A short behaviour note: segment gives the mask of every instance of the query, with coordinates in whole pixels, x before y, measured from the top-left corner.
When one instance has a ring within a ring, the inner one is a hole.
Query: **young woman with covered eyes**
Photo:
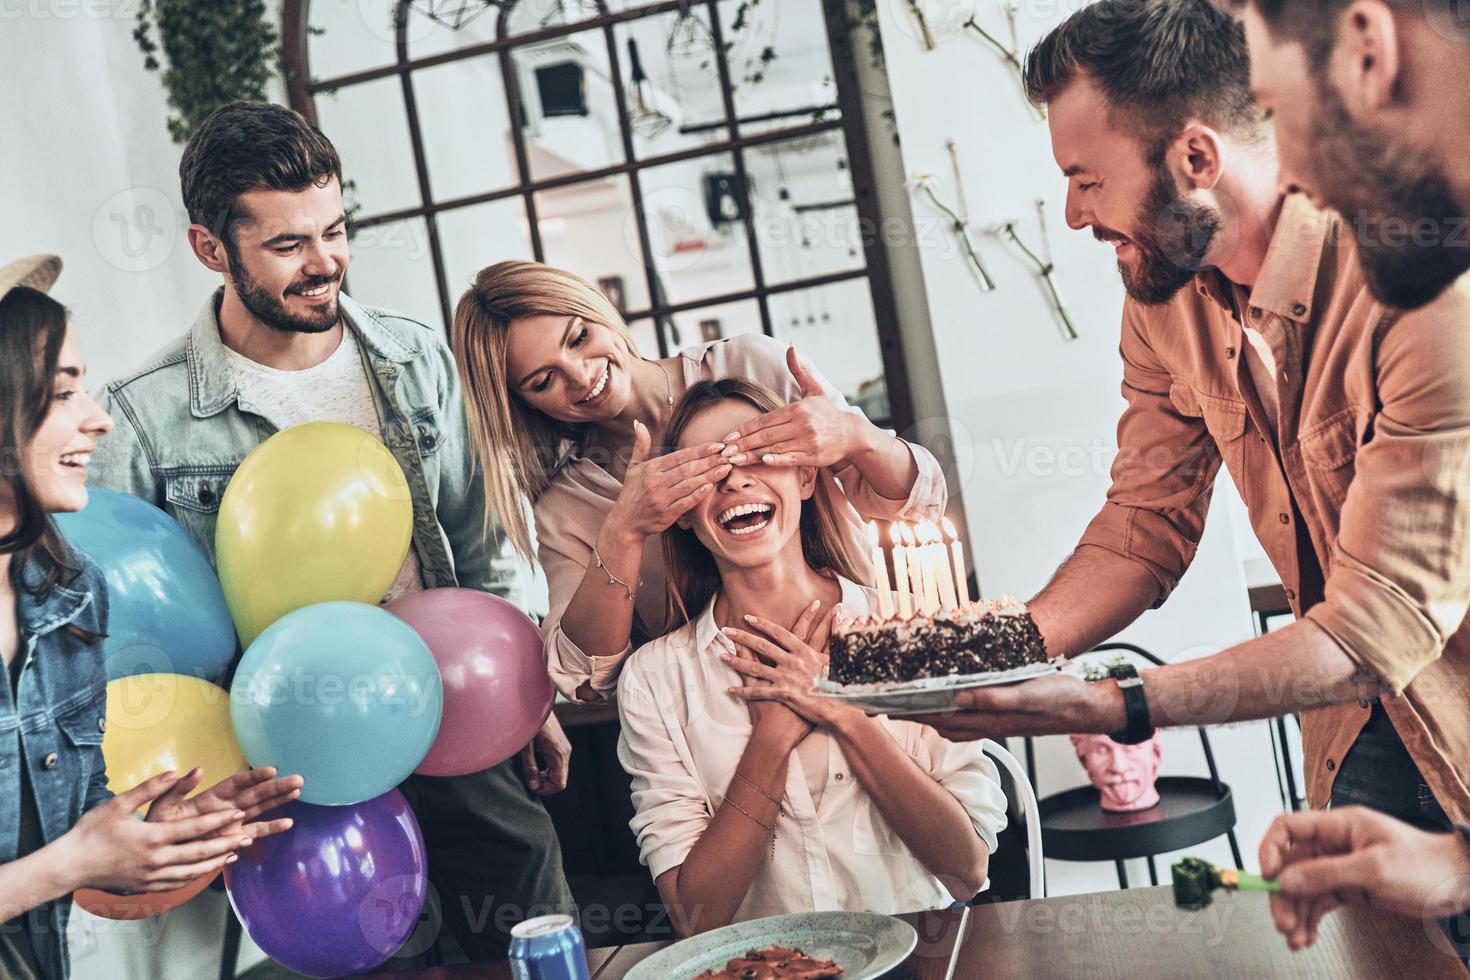
[[[680,627],[640,648],[626,664],[617,693],[622,726],[618,756],[632,777],[633,828],[662,898],[685,935],[775,913],[836,910],[900,913],[968,901],[986,885],[989,858],[1005,820],[1005,801],[995,768],[977,742],[949,743],[925,725],[864,715],[856,708],[808,693],[826,663],[825,645],[834,609],[859,617],[877,603],[844,545],[830,494],[816,467],[751,463],[737,464],[662,536],[670,616]],[[764,386],[734,378],[695,384],[675,411],[668,438],[675,448],[705,444],[724,431],[748,428],[782,405]],[[755,506],[762,516],[728,519]]]
[[[864,568],[869,559],[864,519],[915,520],[937,517],[947,501],[943,473],[930,452],[879,430],[781,342],[758,335],[700,344],[661,360],[641,357],[620,314],[597,288],[574,274],[535,262],[511,261],[484,268],[456,307],[452,344],[464,386],[472,436],[483,468],[488,503],[524,556],[531,557],[533,545],[526,507],[533,507],[537,555],[548,579],[551,613],[543,624],[551,673],[562,693],[577,700],[599,700],[613,688],[635,635],[659,637],[669,626],[664,607],[664,573],[657,538],[678,516],[706,499],[732,466],[756,460],[775,466],[816,466],[832,485],[840,532]],[[667,455],[659,452],[675,401],[697,381],[745,376],[776,390],[783,407],[736,430]]]

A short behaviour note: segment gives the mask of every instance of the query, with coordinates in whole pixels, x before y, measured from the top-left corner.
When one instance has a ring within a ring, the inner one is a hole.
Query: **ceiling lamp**
[[[457,31],[491,8],[499,9],[508,6],[513,6],[516,0],[408,0],[408,7],[437,22]]]
[[[629,108],[629,123],[634,132],[644,139],[651,140],[666,130],[672,123],[670,116],[657,108],[656,93],[643,68],[636,40],[630,37],[627,44],[633,90],[632,104]]]

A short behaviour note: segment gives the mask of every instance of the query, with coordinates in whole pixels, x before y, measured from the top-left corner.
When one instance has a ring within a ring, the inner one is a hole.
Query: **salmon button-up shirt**
[[[1284,199],[1265,263],[1250,291],[1233,287],[1216,271],[1208,271],[1164,306],[1125,303],[1121,344],[1126,402],[1107,501],[1081,541],[1141,563],[1158,579],[1161,603],[1188,567],[1200,539],[1213,483],[1222,459],[1249,509],[1251,524],[1280,577],[1294,611],[1322,628],[1364,672],[1380,679],[1386,712],[1431,789],[1452,819],[1470,821],[1470,710],[1470,630],[1463,626],[1470,601],[1470,277],[1462,279],[1433,303],[1412,312],[1395,311],[1372,299],[1360,270],[1352,231],[1341,219],[1292,194]],[[1302,718],[1309,800],[1326,806],[1338,767],[1371,713],[1367,701],[1310,710]],[[1245,321],[1273,340],[1276,418],[1269,417],[1245,363]]]

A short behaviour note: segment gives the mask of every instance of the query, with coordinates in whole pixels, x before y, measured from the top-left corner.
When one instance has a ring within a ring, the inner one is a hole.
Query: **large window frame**
[[[612,12],[604,0],[596,0],[597,16],[507,36],[508,19],[518,0],[489,3],[498,13],[496,39],[466,45],[453,51],[415,58],[409,54],[408,17],[419,16],[406,0],[384,0],[394,4],[396,63],[324,79],[312,79],[308,46],[310,0],[285,0],[283,8],[283,52],[288,100],[293,108],[316,124],[315,96],[320,93],[397,76],[401,86],[419,195],[415,206],[355,217],[357,230],[415,218],[425,222],[438,299],[445,326],[452,325],[451,303],[437,218],[443,212],[518,197],[524,207],[534,259],[545,261],[537,210],[536,193],[622,175],[628,179],[650,305],[624,314],[630,323],[651,318],[661,358],[669,356],[667,318],[679,312],[739,301],[756,301],[763,333],[774,335],[769,296],[859,279],[867,279],[890,407],[889,423],[902,432],[915,423],[886,250],[877,231],[881,225],[861,89],[849,53],[857,49],[845,0],[802,0],[821,4],[837,97],[838,117],[750,133],[741,132],[719,7],[735,0],[663,0]],[[863,252],[861,267],[773,284],[766,282],[751,204],[744,152],[753,147],[834,132],[841,134],[851,175]],[[672,303],[662,301],[662,288],[652,254],[640,174],[651,167],[723,154],[732,161],[753,282],[750,288]],[[707,9],[721,94],[727,138],[688,149],[640,158],[636,151],[615,27],[623,23],[694,7]],[[510,56],[516,49],[598,29],[605,38],[624,158],[622,163],[538,180],[531,175],[520,81]],[[517,180],[506,188],[436,201],[432,192],[413,79],[415,70],[497,54],[509,116]]]

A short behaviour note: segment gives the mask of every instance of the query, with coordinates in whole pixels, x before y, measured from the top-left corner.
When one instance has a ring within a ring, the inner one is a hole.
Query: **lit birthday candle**
[[[890,528],[890,534],[894,564],[894,577],[896,584],[898,616],[905,621],[910,618],[913,612],[908,585],[908,566],[905,551],[899,538],[899,525],[895,523]]]
[[[926,526],[926,532],[930,538],[929,549],[935,569],[941,611],[959,610],[959,603],[954,585],[954,577],[944,540],[938,527],[932,524]]]
[[[890,590],[886,559],[880,543],[875,523],[869,522],[867,526],[872,549],[872,563],[874,568],[878,597],[879,617],[881,622],[889,620],[893,614],[893,600]]]
[[[960,612],[966,611],[973,601],[969,591],[965,565],[963,545],[955,527],[948,518],[943,518],[943,527],[945,534],[950,540],[950,548],[955,586]]]
[[[936,555],[932,547],[933,527],[928,522],[917,526],[915,530],[918,546],[915,553],[915,557],[922,569],[922,592],[924,612],[931,617],[938,613],[940,608],[940,593],[938,588],[939,568]]]
[[[917,530],[921,544],[921,551],[925,572],[926,605],[930,603],[932,598],[933,614],[953,607],[953,596],[952,577],[941,541],[938,527],[925,521]]]
[[[905,523],[900,529],[907,566],[910,590],[915,602],[915,612],[922,612],[924,590],[923,581],[923,575],[920,558],[913,529]]]

